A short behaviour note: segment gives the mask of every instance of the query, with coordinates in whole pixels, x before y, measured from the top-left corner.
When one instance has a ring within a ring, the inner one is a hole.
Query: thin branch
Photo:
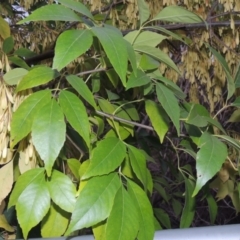
[[[67,133],[66,135],[67,139],[69,140],[74,147],[78,150],[80,154],[80,158],[81,158],[85,155],[84,151],[80,148],[78,146],[70,137]]]
[[[98,115],[106,117],[110,119],[113,119],[117,121],[130,124],[134,126],[137,126],[141,128],[147,129],[153,131],[155,130],[152,127],[142,124],[132,121],[118,117],[114,115],[110,114],[97,110],[95,111]]]
[[[81,72],[77,74],[75,75],[77,76],[81,76],[94,73],[106,71],[108,69],[104,68],[100,68],[91,70],[87,71]]]

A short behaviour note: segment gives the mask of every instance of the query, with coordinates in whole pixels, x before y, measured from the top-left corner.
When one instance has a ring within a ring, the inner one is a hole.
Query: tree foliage
[[[171,227],[170,213],[165,207],[171,208],[181,228],[189,227],[194,221],[198,196],[206,200],[209,208],[209,223],[214,224],[218,212],[217,201],[229,196],[236,211],[240,211],[238,159],[240,147],[238,129],[236,123],[240,121],[238,89],[240,85],[239,50],[239,0],[229,5],[220,1],[201,0],[191,3],[185,2],[179,5],[175,1],[141,0],[130,2],[117,1],[110,4],[100,1],[93,1],[60,0],[56,1],[3,1],[0,6],[2,10],[0,21],[1,56],[0,61],[1,74],[0,171],[0,214],[8,203],[8,208],[0,217],[0,227],[11,233],[15,231],[8,222],[8,213],[15,207],[18,221],[24,238],[28,238],[31,230],[38,225],[43,237],[69,236],[87,228],[92,230],[96,239],[153,239],[154,230]],[[216,196],[211,195],[215,190]]]

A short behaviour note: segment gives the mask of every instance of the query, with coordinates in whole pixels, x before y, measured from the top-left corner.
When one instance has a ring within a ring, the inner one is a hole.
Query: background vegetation
[[[1,1],[0,6],[0,85],[0,223],[1,237],[5,239],[37,236],[50,237],[93,233],[96,239],[152,239],[155,230],[239,222],[238,215],[240,208],[239,159],[240,145],[239,141],[240,101],[238,88],[240,87],[239,48],[240,2],[236,0],[215,0],[179,1],[175,0],[87,1],[66,0],[50,1]]]

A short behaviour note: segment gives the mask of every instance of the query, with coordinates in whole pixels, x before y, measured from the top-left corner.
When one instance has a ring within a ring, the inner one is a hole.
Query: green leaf
[[[152,207],[150,202],[146,194],[137,184],[132,181],[128,179],[127,182],[127,186],[129,194],[133,201],[138,211],[139,217],[139,230],[137,238],[138,240],[142,240],[153,239],[154,237],[154,233],[155,229],[154,224],[154,219]]]
[[[180,74],[180,72],[176,65],[175,64],[169,56],[165,53],[159,49],[150,46],[142,45],[136,45],[138,46],[134,46],[135,51],[142,53],[146,53],[145,54],[150,56],[159,61],[164,63],[169,67],[176,71],[176,72]]]
[[[5,39],[4,39],[2,47],[3,52],[7,54],[11,52],[13,50],[14,44],[14,40],[12,36],[9,37]]]
[[[152,21],[164,21],[171,22],[188,23],[200,23],[204,21],[199,17],[199,16],[192,12],[185,9],[185,8],[178,6],[177,6],[171,5],[173,6],[168,6],[162,9],[158,15],[151,20]]]
[[[45,66],[40,66],[29,71],[22,79],[18,85],[16,91],[18,92],[27,89],[31,88],[44,84],[48,83],[51,80],[58,76],[58,73],[50,68]]]
[[[146,31],[141,32],[137,37],[133,44],[134,47],[139,45],[142,46],[142,45],[147,46],[155,47],[160,44],[163,40],[167,38],[167,37],[158,33],[153,32],[149,31],[146,30]],[[151,41],[148,40],[151,39]]]
[[[74,94],[68,91],[62,90],[59,96],[59,102],[62,109],[67,119],[71,125],[79,134],[82,137],[86,143],[89,148],[90,144],[90,126],[86,109],[85,107],[79,98]]]
[[[214,136],[224,140],[226,142],[231,146],[233,147],[239,151],[240,151],[240,145],[239,141],[237,141],[229,136],[225,135],[216,135]]]
[[[97,147],[93,150],[92,155],[90,158],[90,163],[89,167],[85,173],[82,177],[82,179],[86,179],[90,177],[95,176],[107,174],[115,170],[122,162],[126,154],[126,149],[125,145],[122,141],[117,138],[113,138],[111,137],[103,140],[98,143]]]
[[[28,58],[38,55],[34,52],[33,52],[27,48],[21,48],[17,49],[15,52],[14,50],[14,54],[20,57],[24,58]]]
[[[94,33],[101,43],[104,49],[109,60],[118,74],[124,86],[126,85],[126,75],[127,71],[128,55],[125,41],[120,33],[118,35],[115,30],[108,28],[98,27],[94,27],[90,30]]]
[[[238,66],[238,69],[234,79],[235,84],[235,88],[239,88],[240,86],[240,63]]]
[[[92,93],[89,89],[87,85],[82,78],[80,78],[74,75],[68,75],[70,76],[66,76],[66,78],[69,83],[80,95],[85,100],[92,106],[96,109],[96,104],[94,100],[94,97]]]
[[[147,169],[146,160],[145,156],[142,151],[138,149],[133,146],[129,145],[127,145],[130,162],[133,170],[137,177],[142,183],[145,189],[147,189]]]
[[[91,19],[93,19],[93,17],[91,13],[88,9],[83,3],[74,1],[72,0],[58,0],[58,2],[67,7],[88,17]]]
[[[154,208],[154,214],[159,221],[160,221],[161,225],[165,227],[167,229],[171,229],[171,224],[169,216],[163,209],[158,208]]]
[[[222,165],[226,159],[228,154],[228,153],[226,145],[219,140],[214,136],[210,135],[210,134],[206,132],[204,133],[203,133],[199,140],[200,140],[199,145],[200,150],[198,151],[196,159],[197,181],[193,194],[194,197],[199,191],[207,182],[209,180],[220,170]]]
[[[81,164],[79,160],[72,158],[73,159],[68,159],[67,162],[67,164],[72,173],[77,180],[81,179],[80,178],[79,173],[79,171]]]
[[[228,91],[227,100],[231,97],[232,97],[235,91],[235,85],[233,77],[231,76],[231,72],[227,63],[223,56],[213,48],[207,44],[206,44],[207,46],[210,50],[214,56],[215,56],[222,66],[226,75],[227,79],[227,87]]]
[[[133,71],[136,77],[137,73],[137,65],[135,52],[132,45],[127,41],[125,41],[126,46],[128,55],[128,58],[131,64]]]
[[[210,115],[206,108],[199,104],[192,104],[189,114],[186,120],[186,123],[194,125],[198,127],[204,127],[208,125],[208,122],[205,117],[209,117]]]
[[[11,141],[11,148],[13,148],[19,141],[25,137],[30,133],[34,118],[36,114],[42,107],[50,102],[51,98],[51,91],[49,90],[43,90],[35,93],[34,93],[24,100],[18,108],[13,114],[11,125],[11,133],[10,137]]]
[[[62,173],[56,170],[53,170],[51,177],[47,183],[49,189],[50,195],[54,203],[58,205],[59,207],[68,212],[72,212],[74,208],[76,201],[76,197],[75,199],[76,193],[76,189],[69,177]]]
[[[0,36],[4,39],[8,38],[10,36],[11,32],[10,26],[9,25],[7,21],[5,20],[0,16]]]
[[[80,193],[75,206],[69,226],[65,235],[69,235],[73,231],[81,229],[85,227],[89,227],[98,223],[102,221],[108,217],[112,208],[115,196],[120,186],[120,181],[117,173],[112,173],[108,175],[94,177],[88,180],[86,184]]]
[[[43,179],[44,179],[44,168],[36,168],[27,171],[21,175],[19,177],[10,196],[10,199],[8,204],[8,208],[12,207],[12,206],[16,205],[17,202],[19,197],[25,189],[27,189],[28,186],[33,184],[33,185],[38,183],[39,182]]]
[[[36,114],[33,122],[32,129],[32,137],[33,143],[38,153],[45,164],[45,168],[49,177],[51,174],[52,167],[65,141],[66,125],[64,121],[64,116],[61,109],[55,100],[53,99],[40,109]]]
[[[150,16],[150,12],[148,4],[144,1],[146,0],[137,0],[138,7],[139,11],[140,21],[140,25],[141,25],[148,20],[149,16]]]
[[[41,236],[44,238],[49,238],[58,237],[63,235],[68,225],[70,217],[71,217],[69,213],[66,212],[59,207],[53,203],[52,204],[47,214],[43,219],[41,223]]]
[[[58,37],[55,48],[55,53],[53,61],[53,65],[52,67],[53,69],[57,69],[59,71],[68,64],[75,59],[84,53],[89,49],[92,44],[93,40],[91,32],[89,30],[85,29],[86,30],[69,30],[65,31]]]
[[[176,128],[178,135],[180,134],[180,125],[179,121],[180,115],[180,110],[177,99],[176,98],[172,92],[171,90],[170,90],[162,84],[158,83],[157,82],[156,87],[157,97],[162,106],[172,121]]]
[[[145,103],[145,109],[150,119],[154,129],[157,133],[160,139],[161,143],[163,142],[165,134],[166,134],[169,128],[169,120],[165,112],[162,107],[161,107],[157,104],[154,102],[150,100],[146,100]]]
[[[234,101],[234,102],[230,104],[233,106],[240,107],[240,97],[237,97]]]
[[[212,225],[215,223],[216,218],[218,211],[218,206],[213,196],[209,193],[206,198],[207,199],[209,212],[210,217],[210,221]]]
[[[126,85],[126,90],[130,89],[131,88],[142,86],[147,84],[151,82],[151,80],[144,72],[139,69],[137,69],[137,75],[136,77],[134,73],[133,73],[130,75],[128,81]]]
[[[6,83],[11,86],[14,85],[18,84],[18,82],[29,72],[25,69],[21,68],[14,68],[16,69],[11,69],[10,71],[5,74],[4,74],[3,78]]]
[[[184,176],[185,182],[185,187],[186,191],[185,192],[185,203],[181,217],[180,224],[180,228],[189,228],[194,218],[195,212],[195,205],[196,201],[195,197],[192,197],[193,192],[195,187],[193,181]]]
[[[145,71],[149,70],[153,70],[158,68],[160,64],[159,65],[159,61],[158,61],[152,57],[149,56],[145,54],[139,54],[137,55],[139,59],[138,60],[139,64],[138,67],[143,70]],[[150,75],[149,73],[148,75]]]
[[[23,232],[24,238],[27,239],[27,236],[30,230],[40,222],[47,213],[50,207],[50,197],[46,183],[44,177],[39,181],[37,182],[35,181],[28,185],[24,190],[18,199],[16,206],[17,214],[17,218]]]
[[[10,62],[10,63],[22,68],[27,69],[25,70],[29,70],[31,69],[22,58],[19,57],[14,55],[15,56],[9,56],[8,59]]]
[[[227,122],[240,122],[240,109],[238,109],[234,111],[230,117]]]
[[[61,5],[53,4],[54,5],[49,5],[41,7],[34,11],[33,12],[31,15],[20,21],[16,24],[22,24],[31,21],[65,21],[70,22],[77,21],[81,21],[81,18],[71,10]]]
[[[139,221],[138,212],[134,203],[129,194],[122,185],[118,191],[115,197],[111,213],[107,221],[106,228],[106,235],[105,239],[108,240],[118,240],[135,239],[137,235],[139,228]]]

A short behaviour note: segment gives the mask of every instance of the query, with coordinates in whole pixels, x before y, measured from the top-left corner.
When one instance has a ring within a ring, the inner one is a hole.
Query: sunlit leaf
[[[4,39],[5,39],[9,37],[11,33],[10,27],[6,20],[4,20],[0,15],[0,36]]]
[[[68,91],[62,90],[59,96],[59,102],[64,114],[71,125],[79,134],[85,141],[88,147],[89,147],[90,143],[90,136],[89,134],[90,126],[86,109],[81,100],[74,94]]]
[[[91,32],[89,30],[85,29],[86,30],[71,30],[65,31],[58,37],[55,48],[55,53],[53,61],[53,65],[52,67],[53,69],[57,69],[59,71],[68,64],[75,59],[84,53],[89,49],[92,44],[93,39],[92,36]]]
[[[47,5],[39,8],[34,11],[33,12],[32,14],[22,20],[18,22],[18,24],[22,24],[31,21],[51,21],[49,20],[58,21],[66,21],[70,22],[75,21],[81,21],[81,18],[70,9],[63,6],[61,5],[54,4],[50,5]]]
[[[137,209],[135,205],[134,200],[132,200],[129,194],[125,189],[123,185],[118,191],[115,197],[113,205],[112,210],[107,221],[106,228],[106,237],[105,235],[106,240],[111,240],[113,239],[118,240],[135,239],[137,235],[139,228],[139,217]]]
[[[53,79],[58,76],[58,73],[50,68],[45,66],[41,66],[31,70],[24,76],[20,82],[17,87],[17,91],[19,92],[20,91],[38,86],[47,83]]]
[[[33,143],[42,160],[44,160],[46,172],[49,177],[51,174],[52,167],[65,141],[66,125],[64,120],[64,116],[61,109],[55,100],[53,99],[40,109],[35,115],[32,127],[32,137]]]
[[[82,179],[85,179],[94,176],[107,174],[115,170],[122,162],[126,154],[126,148],[123,142],[117,138],[111,138],[109,137],[99,142],[96,148],[93,150],[92,155],[90,158],[90,163],[89,167],[85,173],[82,177]]]
[[[88,180],[87,183],[81,191],[76,203],[75,208],[72,214],[70,224],[65,234],[68,235],[72,232],[80,229],[94,225],[102,221],[108,217],[112,208],[115,196],[120,186],[120,181],[117,173],[112,173],[108,175],[94,177]]]
[[[26,69],[22,68],[16,68],[14,69],[13,69],[6,73],[3,77],[3,78],[7,84],[12,86],[13,85],[19,84],[17,83],[29,72]]]
[[[118,74],[124,86],[126,85],[126,77],[127,69],[128,55],[125,41],[122,37],[122,35],[114,30],[109,28],[97,27],[93,27],[91,30],[96,36],[99,40],[103,47],[109,59],[115,70]]]
[[[137,0],[139,12],[140,20],[140,25],[141,25],[148,20],[148,19],[150,15],[149,7],[145,0]]]
[[[139,240],[153,239],[154,235],[155,228],[154,227],[154,219],[152,207],[150,202],[146,194],[137,184],[130,180],[128,180],[127,183],[128,191],[130,196],[134,202],[135,205],[138,211],[139,217],[139,230],[137,238]]]
[[[74,208],[76,201],[75,197],[76,195],[76,189],[69,177],[62,173],[56,170],[53,170],[50,180],[47,182],[47,186],[48,186],[51,198],[59,207],[68,212],[72,212]]]
[[[49,90],[44,90],[34,93],[24,100],[18,108],[13,114],[13,116],[11,124],[11,147],[13,147],[22,139],[30,133],[34,118],[36,114],[42,107],[50,102],[51,96],[51,91]]]
[[[37,182],[35,181],[31,183],[24,189],[22,193],[19,197],[16,206],[17,214],[17,218],[20,225],[22,229],[25,240],[26,239],[30,230],[40,222],[47,213],[50,207],[50,195],[44,178],[41,179],[41,180]]]

